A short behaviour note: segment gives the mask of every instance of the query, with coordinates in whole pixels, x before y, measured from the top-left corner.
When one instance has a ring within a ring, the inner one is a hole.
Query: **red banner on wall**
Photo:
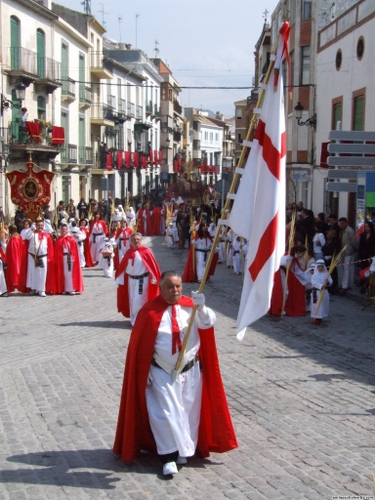
[[[14,204],[21,207],[26,216],[34,221],[38,217],[42,206],[49,204],[51,197],[51,187],[53,179],[56,174],[52,172],[42,169],[37,172],[34,171],[34,167],[40,170],[39,166],[30,161],[26,163],[26,173],[18,170],[7,173],[6,176],[10,184],[11,192],[11,199]]]

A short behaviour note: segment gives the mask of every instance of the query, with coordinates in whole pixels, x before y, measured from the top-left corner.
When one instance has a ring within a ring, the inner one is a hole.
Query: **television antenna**
[[[155,42],[155,46],[154,50],[155,54],[155,59],[158,58],[159,50],[158,46],[159,44],[159,43],[156,39]]]
[[[103,3],[99,3],[100,6],[101,4],[101,8],[100,12],[102,16],[102,23],[100,23],[104,26],[106,23],[106,21],[104,19],[104,15],[108,14],[108,13],[104,11],[104,5]]]

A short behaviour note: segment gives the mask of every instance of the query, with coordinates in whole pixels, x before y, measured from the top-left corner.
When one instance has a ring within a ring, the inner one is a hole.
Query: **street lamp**
[[[304,125],[308,126],[312,126],[315,131],[316,127],[317,117],[315,112],[310,118],[309,118],[305,121],[301,121],[302,116],[304,109],[304,108],[299,101],[295,107],[294,107],[296,119],[299,126],[304,126]]]
[[[22,105],[22,102],[25,98],[25,92],[26,86],[21,80],[17,80],[15,86],[16,98],[21,102],[16,102],[16,103],[11,100],[7,99],[2,93],[1,96],[1,116],[3,116],[3,114],[4,110],[13,109],[13,108],[20,109]]]

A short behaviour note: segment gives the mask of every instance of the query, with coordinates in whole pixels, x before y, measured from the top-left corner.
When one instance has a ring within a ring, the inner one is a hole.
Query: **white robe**
[[[111,278],[113,277],[114,269],[114,263],[113,259],[114,255],[114,240],[112,239],[103,242],[100,250],[99,267],[103,269],[104,276]],[[110,254],[109,256],[104,256],[103,253]]]
[[[130,320],[133,327],[138,313],[141,308],[148,300],[148,287],[150,275],[141,279],[134,279],[129,276],[140,276],[148,272],[148,270],[143,261],[138,251],[135,251],[134,264],[130,258],[125,272],[129,275],[128,282],[128,289],[130,312]]]
[[[207,260],[209,255],[209,252],[212,246],[212,241],[208,236],[207,238],[203,237],[193,241],[196,250],[195,252],[195,256],[196,272],[198,281],[201,281],[203,277],[206,265]]]
[[[26,287],[27,287],[38,292],[45,292],[45,286],[46,282],[48,261],[47,259],[48,241],[46,236],[43,236],[42,240],[39,240],[39,234],[34,232],[30,227],[24,233],[24,239],[29,240],[27,273],[26,280]],[[39,259],[43,262],[43,267],[36,266],[35,261]]]
[[[146,401],[150,424],[156,444],[158,454],[163,455],[177,451],[181,457],[189,457],[194,455],[197,443],[201,404],[202,386],[202,381],[199,363],[196,363],[191,369],[179,375],[173,383],[170,374],[158,367],[150,365],[149,381],[146,387]],[[173,369],[178,358],[178,351],[172,355],[172,332],[171,305],[163,314],[156,339],[154,352],[163,360],[163,364]],[[198,328],[204,329],[213,326],[216,321],[216,316],[212,310],[205,308],[203,312],[197,312],[194,320],[182,366],[194,359],[200,347]],[[180,336],[182,342],[187,328],[192,308],[177,306],[176,315],[181,331]]]
[[[311,282],[313,289],[316,289],[317,300],[315,303],[312,295],[311,306],[311,317],[321,319],[327,317],[329,314],[329,294],[327,290],[322,290],[322,286],[327,282],[328,285],[332,285],[332,278],[329,276],[328,278],[328,271],[319,272],[317,268],[316,268],[313,275],[311,277]],[[321,293],[324,293],[322,301],[319,307],[318,306]]]
[[[104,241],[106,236],[104,232],[103,226],[100,223],[96,222],[93,225],[92,231],[89,238],[90,242],[91,251],[92,257],[94,263],[99,262],[100,256],[100,249]]]
[[[84,252],[84,243],[83,243],[86,238],[86,233],[78,228],[73,226],[69,233],[72,237],[73,236],[76,242],[79,256],[80,260],[80,267],[83,268],[85,267],[86,263]]]

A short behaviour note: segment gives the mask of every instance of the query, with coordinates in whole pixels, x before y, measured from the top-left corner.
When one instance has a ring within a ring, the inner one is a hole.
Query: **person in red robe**
[[[117,303],[118,311],[131,320],[133,326],[138,312],[147,301],[157,296],[159,292],[158,285],[161,273],[156,260],[151,250],[141,245],[142,239],[142,235],[137,232],[131,235],[131,247],[127,250],[116,271],[115,278],[118,285],[117,292]]]
[[[10,293],[18,289],[18,285],[21,266],[22,259],[24,248],[24,243],[17,229],[17,225],[10,225],[8,229],[9,229],[9,239],[6,248],[6,253],[7,266],[6,277],[8,292]]]
[[[156,235],[161,235],[165,233],[162,230],[162,210],[160,205],[156,205],[153,207],[152,214],[153,234]]]
[[[132,233],[132,229],[128,227],[127,223],[126,218],[122,218],[120,222],[120,227],[116,230],[115,237],[116,246],[114,260],[114,269],[117,269],[120,262],[129,248],[130,246],[130,238]]]
[[[105,221],[101,217],[101,212],[97,211],[94,215],[94,219],[90,221],[89,235],[90,247],[93,261],[95,265],[99,262],[100,254],[100,249],[103,243],[108,232],[108,229]]]
[[[196,453],[207,458],[211,452],[220,453],[228,451],[238,446],[228,406],[220,372],[213,327],[216,317],[212,310],[204,306],[204,295],[193,292],[193,299],[182,295],[181,277],[173,271],[163,273],[160,283],[160,295],[150,301],[140,310],[129,341],[113,452],[126,462],[131,461],[138,457],[142,450],[159,454],[165,475],[178,473],[177,464],[183,464]],[[185,352],[186,363],[173,380],[170,370],[179,354],[175,341],[181,349],[179,336],[189,323],[193,306],[197,306],[192,328]],[[177,320],[177,332],[173,322]]]
[[[80,222],[80,228],[79,226],[80,231],[84,232],[86,236],[82,243],[84,247],[83,246],[85,261],[85,267],[95,267],[95,264],[92,259],[90,244],[89,237],[89,230],[87,226],[87,219],[81,219]]]
[[[309,282],[309,278],[300,266],[298,258],[290,255],[284,255],[281,260],[280,265],[281,269],[276,272],[274,276],[274,285],[271,300],[271,304],[269,314],[274,315],[278,315],[285,314],[289,316],[297,317],[306,315],[305,285]],[[285,285],[285,277],[287,274],[287,285]],[[284,303],[285,296],[285,305]]]
[[[149,205],[145,203],[142,208],[139,209],[137,216],[137,231],[144,235],[148,235],[146,236],[152,235],[153,230],[153,226],[152,221]]]
[[[72,295],[76,293],[82,293],[84,289],[80,259],[76,242],[73,236],[68,235],[68,227],[66,224],[62,224],[60,228],[60,235],[54,243],[55,257],[56,294],[66,293]]]

